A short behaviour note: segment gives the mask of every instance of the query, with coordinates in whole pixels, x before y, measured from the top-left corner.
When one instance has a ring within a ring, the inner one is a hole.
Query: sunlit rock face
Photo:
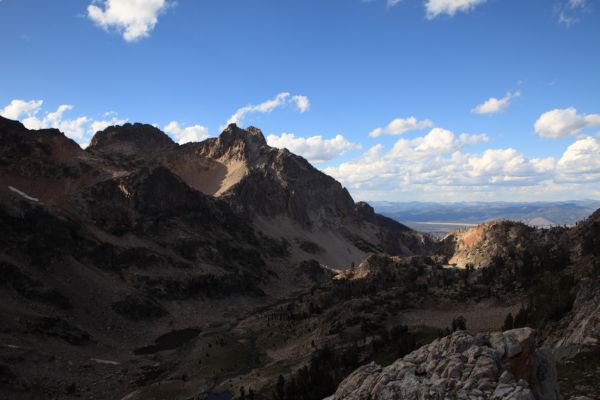
[[[559,400],[559,391],[554,363],[546,351],[535,347],[536,332],[530,328],[522,328],[501,332],[473,335],[461,330],[424,346],[385,368],[373,363],[361,367],[355,371],[340,384],[331,400],[362,400],[415,399],[466,399],[479,398],[531,400],[538,399]]]

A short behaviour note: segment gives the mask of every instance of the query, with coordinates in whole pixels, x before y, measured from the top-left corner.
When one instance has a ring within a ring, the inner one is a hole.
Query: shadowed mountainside
[[[24,349],[51,355],[58,365],[82,365],[91,359],[114,358],[116,348],[128,354],[140,343],[149,343],[164,332],[234,320],[252,309],[313,285],[313,269],[306,269],[307,262],[344,268],[372,253],[423,254],[435,248],[434,240],[375,214],[366,204],[357,204],[337,181],[312,167],[306,160],[289,152],[269,147],[259,129],[228,126],[218,138],[180,146],[151,125],[131,124],[110,127],[96,134],[86,151],[55,129],[35,131],[26,129],[21,123],[0,118],[0,266],[4,279],[0,285],[2,330],[3,359],[9,359]],[[30,392],[37,384],[47,397],[67,389],[52,383],[58,378],[31,367],[26,355],[23,363],[9,368],[14,379],[11,397]],[[107,385],[107,398],[125,391],[126,384],[113,379]]]
[[[342,185],[287,150],[269,147],[259,129],[228,126],[219,137],[179,146],[157,128],[137,123],[111,127],[97,133],[86,151],[55,129],[32,131],[17,122],[0,118],[0,297],[0,394],[12,399],[86,397],[140,399],[163,398],[184,399],[253,387],[258,398],[271,398],[281,375],[286,377],[286,398],[295,399],[306,386],[311,399],[332,394],[340,381],[357,366],[375,360],[385,365],[442,335],[466,318],[473,333],[527,325],[538,328],[535,340],[563,358],[589,354],[599,345],[598,305],[598,212],[574,228],[537,229],[512,221],[490,222],[437,240],[378,214],[367,203],[355,203]]]

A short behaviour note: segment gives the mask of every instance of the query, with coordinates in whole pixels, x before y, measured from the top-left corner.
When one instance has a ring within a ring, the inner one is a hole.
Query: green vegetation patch
[[[256,348],[253,340],[242,338],[238,338],[228,333],[222,334],[211,334],[199,337],[181,348],[180,352],[185,353],[186,362],[181,365],[178,372],[180,375],[195,376],[203,376],[220,380],[233,376],[241,375],[247,373],[260,364],[260,356]]]

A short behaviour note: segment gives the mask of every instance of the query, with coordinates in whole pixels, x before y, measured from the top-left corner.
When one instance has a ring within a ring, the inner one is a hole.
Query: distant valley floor
[[[518,221],[535,227],[572,226],[585,219],[600,207],[600,201],[590,200],[582,200],[580,201],[515,203],[511,202],[471,202],[449,203],[421,202],[370,202],[377,212],[396,220],[418,231],[432,234],[441,237],[452,231],[469,228],[478,224],[498,219]]]

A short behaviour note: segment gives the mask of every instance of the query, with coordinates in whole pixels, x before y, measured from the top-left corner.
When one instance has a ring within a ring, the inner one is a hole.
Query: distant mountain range
[[[570,226],[586,218],[600,207],[600,201],[594,200],[577,200],[579,201],[545,202],[470,202],[447,203],[425,202],[370,202],[377,212],[403,223],[416,230],[439,234],[492,220],[502,219],[518,221],[537,227],[544,227],[566,225]]]

